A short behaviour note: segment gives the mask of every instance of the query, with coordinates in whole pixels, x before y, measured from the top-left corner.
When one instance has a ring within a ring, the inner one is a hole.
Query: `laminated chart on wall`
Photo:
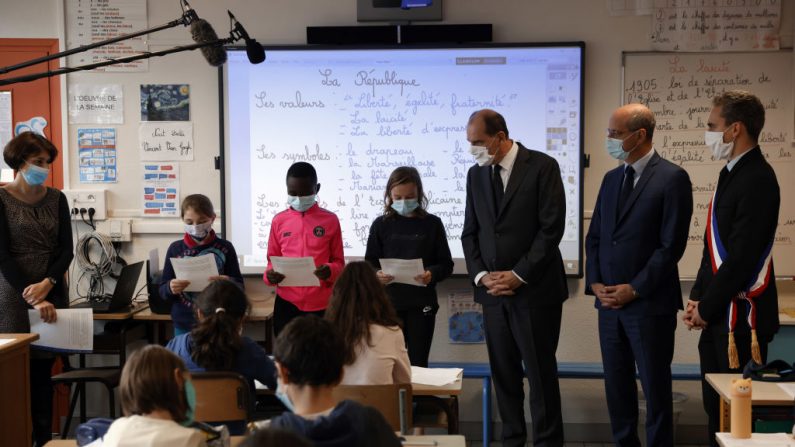
[[[68,100],[69,124],[123,124],[123,89],[121,84],[70,84],[69,89]]]
[[[180,215],[179,210],[179,166],[175,163],[145,163],[143,167],[143,215],[147,217],[177,217]]]
[[[81,128],[77,129],[78,138],[80,183],[117,183],[117,174],[116,130],[112,128]]]
[[[483,314],[481,305],[474,302],[473,293],[471,289],[451,291],[448,296],[448,311],[449,339],[451,343],[480,343],[485,342],[485,332],[483,324]]]

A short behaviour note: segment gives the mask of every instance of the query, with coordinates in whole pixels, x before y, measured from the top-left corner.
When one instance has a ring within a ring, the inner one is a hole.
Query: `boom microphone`
[[[197,43],[211,43],[216,42],[216,45],[209,45],[201,48],[202,54],[211,66],[216,67],[223,65],[227,60],[227,55],[217,34],[209,23],[205,19],[198,18],[190,24],[190,29],[193,40]]]
[[[258,64],[263,62],[266,58],[265,51],[261,44],[250,37],[240,22],[238,22],[233,14],[228,10],[228,14],[233,24],[232,34],[236,35],[236,37],[244,39],[246,46],[246,51],[249,62],[253,64]]]

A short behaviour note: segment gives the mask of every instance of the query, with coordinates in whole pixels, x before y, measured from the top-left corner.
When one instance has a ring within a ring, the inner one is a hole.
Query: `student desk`
[[[795,439],[791,434],[783,433],[753,433],[751,439],[736,439],[732,437],[730,433],[716,433],[716,439],[721,447],[795,447]]]
[[[68,439],[64,440],[52,440],[47,443],[44,447],[76,447],[77,445],[76,440],[72,439]],[[246,436],[231,436],[231,441],[230,443],[231,447],[235,447],[242,443]]]
[[[264,347],[267,352],[272,352],[273,336],[273,321],[274,299],[272,295],[267,295],[256,293],[252,293],[248,295],[252,303],[251,312],[247,319],[248,322],[264,322]],[[133,314],[132,319],[136,321],[143,321],[152,324],[155,329],[155,341],[162,345],[166,345],[166,324],[172,321],[170,314],[157,314],[152,312],[148,307]]]
[[[463,379],[459,378],[455,382],[442,386],[435,386],[412,383],[412,396],[420,398],[415,400],[435,406],[444,411],[447,417],[448,429],[449,434],[457,434],[460,432],[459,427],[459,416],[458,397],[462,392]],[[438,399],[427,399],[427,397],[435,397]]]
[[[793,407],[793,399],[774,382],[752,381],[752,406],[780,406]],[[715,373],[711,374],[706,374],[706,381],[716,390],[720,397],[720,412],[721,416],[720,431],[722,432],[730,430],[730,401],[731,383],[732,379],[742,378],[742,374],[722,374]]]
[[[422,436],[405,436],[403,446],[419,446],[434,445],[438,447],[466,447],[466,442],[464,436],[458,435],[426,435]],[[76,447],[76,441],[71,438],[66,440],[53,440],[47,443],[44,447]],[[231,446],[235,447],[242,443],[246,436],[231,436]]]
[[[7,428],[2,435],[4,445],[12,445],[29,446],[33,443],[31,438],[32,430],[29,373],[30,344],[39,338],[38,334],[0,334],[0,378],[0,420],[3,426]]]

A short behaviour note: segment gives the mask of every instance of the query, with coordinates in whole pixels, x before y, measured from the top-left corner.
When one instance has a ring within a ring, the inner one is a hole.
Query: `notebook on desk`
[[[73,305],[72,308],[92,308],[94,313],[110,313],[126,309],[130,307],[144,263],[143,261],[128,265],[123,267],[115,288],[113,294],[102,299],[94,299]]]

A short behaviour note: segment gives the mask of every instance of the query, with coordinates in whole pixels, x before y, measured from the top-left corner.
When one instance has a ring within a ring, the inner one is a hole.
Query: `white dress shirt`
[[[648,153],[633,163],[631,164],[625,162],[625,170],[627,166],[632,166],[633,170],[634,170],[633,187],[636,186],[643,172],[649,161],[655,153],[655,149],[653,147]]]

